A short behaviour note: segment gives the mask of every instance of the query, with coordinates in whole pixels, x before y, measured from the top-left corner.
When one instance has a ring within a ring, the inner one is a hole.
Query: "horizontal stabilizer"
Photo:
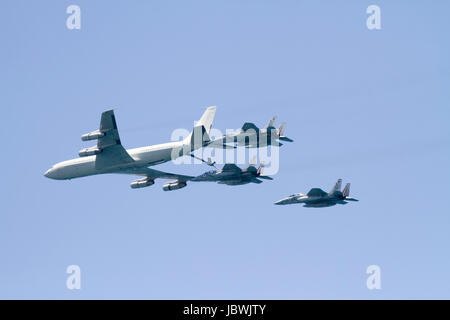
[[[258,177],[258,178],[268,180],[274,180],[272,177],[268,176],[261,175],[259,176]]]
[[[252,178],[251,177],[250,182],[258,184],[262,183],[262,181],[256,178]]]
[[[285,141],[288,142],[293,142],[295,141],[287,137],[283,136],[282,136],[278,138],[280,139],[279,140]]]

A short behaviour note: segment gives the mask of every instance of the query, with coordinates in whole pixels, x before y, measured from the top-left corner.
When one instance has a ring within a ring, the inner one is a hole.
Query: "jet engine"
[[[97,130],[83,135],[81,137],[82,141],[86,141],[95,140],[101,137],[105,136],[105,133],[100,131],[101,130]]]
[[[170,191],[180,189],[184,187],[186,187],[187,183],[185,182],[171,182],[173,183],[168,183],[163,186],[163,190],[166,191]]]
[[[134,189],[139,188],[141,188],[153,185],[155,182],[154,180],[146,178],[142,179],[141,179],[133,181],[130,185],[130,187]]]
[[[84,157],[89,156],[96,155],[102,152],[102,149],[101,149],[96,146],[93,147],[89,148],[86,148],[79,151],[79,155],[80,157]]]

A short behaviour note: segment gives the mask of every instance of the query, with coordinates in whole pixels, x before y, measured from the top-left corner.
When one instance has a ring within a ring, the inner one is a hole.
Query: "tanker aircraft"
[[[113,110],[109,110],[102,113],[99,129],[81,136],[82,141],[97,140],[97,146],[81,150],[78,158],[57,163],[44,173],[45,177],[58,180],[64,180],[100,174],[115,173],[136,175],[144,177],[131,183],[131,188],[140,188],[149,186],[154,184],[156,178],[170,179],[175,180],[164,185],[163,190],[168,191],[182,188],[186,186],[187,181],[194,177],[163,172],[148,167],[167,162],[181,156],[188,155],[193,151],[204,146],[210,142],[209,135],[217,107],[213,106],[207,108],[189,136],[184,140],[126,150],[121,143]]]

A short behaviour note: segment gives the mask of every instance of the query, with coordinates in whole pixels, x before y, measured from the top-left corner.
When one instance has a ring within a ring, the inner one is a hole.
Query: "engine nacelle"
[[[89,148],[86,148],[79,151],[79,155],[80,157],[84,157],[89,156],[96,155],[102,152],[102,149],[101,149],[96,146],[93,147]]]
[[[184,187],[186,187],[187,183],[185,182],[174,182],[172,183],[168,183],[163,186],[163,190],[166,191],[170,191],[180,189]]]
[[[153,185],[155,182],[155,181],[150,179],[144,178],[146,179],[142,179],[134,181],[130,184],[130,187],[134,189],[139,188],[141,188]]]
[[[86,141],[95,140],[101,137],[105,136],[105,133],[100,131],[101,130],[97,130],[83,135],[81,137],[82,141]]]

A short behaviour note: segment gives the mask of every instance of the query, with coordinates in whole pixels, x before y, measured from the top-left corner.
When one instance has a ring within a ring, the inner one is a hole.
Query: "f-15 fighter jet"
[[[63,180],[108,173],[130,174],[145,177],[131,183],[131,188],[140,188],[153,185],[156,178],[163,178],[176,180],[164,185],[163,190],[168,191],[182,188],[186,186],[186,182],[193,177],[163,172],[148,167],[163,163],[184,155],[189,155],[192,151],[202,147],[210,141],[209,134],[217,107],[208,107],[189,136],[182,141],[178,141],[127,150],[122,146],[113,109],[102,113],[99,129],[81,136],[82,141],[97,140],[96,146],[81,150],[78,158],[58,163],[44,173],[45,177],[58,180]]]
[[[265,128],[261,129],[257,127],[254,123],[247,122],[237,131],[223,136],[208,143],[208,147],[219,148],[233,148],[236,146],[244,146],[250,148],[255,148],[264,147],[269,145],[280,146],[284,145],[278,141],[294,142],[293,140],[285,136],[284,135],[284,130],[286,123],[282,123],[278,129],[275,128],[276,115],[269,122]]]
[[[326,207],[333,206],[337,204],[347,204],[347,201],[359,201],[349,196],[350,190],[350,183],[347,183],[343,191],[340,191],[342,182],[342,179],[339,179],[336,183],[332,190],[328,193],[319,188],[314,188],[309,191],[306,195],[301,193],[295,194],[275,202],[276,205],[284,205],[298,203],[303,203],[305,207]]]
[[[219,184],[234,185],[239,185],[251,183],[255,183],[259,184],[263,182],[259,179],[273,180],[273,178],[263,175],[262,172],[263,165],[261,164],[257,169],[254,165],[250,165],[243,169],[234,164],[229,163],[223,166],[222,170],[214,170],[206,172],[190,180],[193,181],[203,181],[218,182]]]

